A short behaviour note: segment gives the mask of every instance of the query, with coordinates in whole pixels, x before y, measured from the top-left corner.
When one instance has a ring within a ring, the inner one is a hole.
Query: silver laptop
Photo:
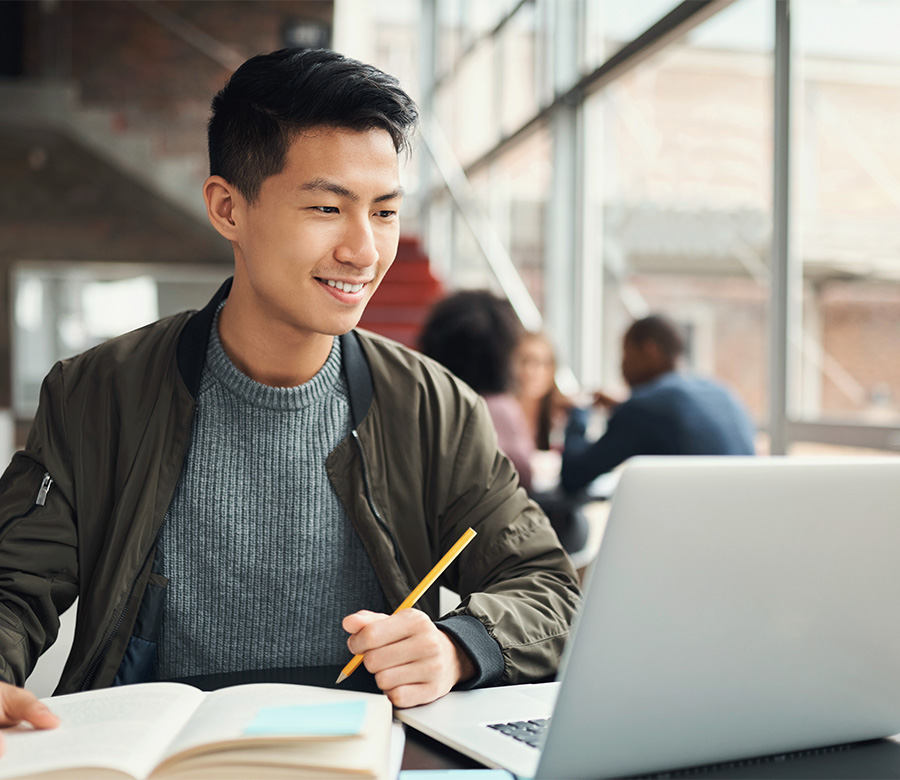
[[[397,712],[401,720],[487,764],[525,777],[578,779],[649,773],[890,736],[900,728],[900,458],[828,459],[713,457],[634,458],[624,469],[613,500],[609,522],[586,589],[584,607],[563,656],[559,683],[453,693],[430,705]],[[546,733],[534,747],[492,727],[498,724],[539,722],[553,713]]]

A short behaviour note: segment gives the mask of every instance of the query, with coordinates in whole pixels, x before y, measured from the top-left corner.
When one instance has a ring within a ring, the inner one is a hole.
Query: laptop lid
[[[900,620],[896,619],[900,574],[900,458],[822,459],[715,457],[634,458],[622,472],[599,553],[592,568],[583,609],[563,657],[560,691],[537,771],[537,778],[592,778],[644,773],[869,739],[900,732]]]

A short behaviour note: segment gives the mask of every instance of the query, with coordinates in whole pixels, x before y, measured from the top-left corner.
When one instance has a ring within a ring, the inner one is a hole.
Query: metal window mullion
[[[545,316],[550,334],[554,336],[561,364],[571,366],[576,356],[575,348],[578,326],[577,311],[578,285],[576,253],[579,199],[577,170],[579,157],[577,149],[577,126],[578,104],[574,102],[564,106],[550,118],[552,176],[546,214],[547,223],[543,273],[545,281]],[[547,10],[552,18],[548,57],[551,67],[551,82],[554,94],[560,94],[577,76],[577,26],[567,14],[569,3],[547,4]]]
[[[769,414],[770,454],[781,455],[786,453],[788,443],[787,396],[789,377],[789,342],[791,314],[789,241],[790,139],[790,93],[791,79],[790,0],[775,0],[775,33],[773,87],[774,97],[773,126],[773,217],[771,263],[770,316]]]
[[[421,0],[420,11],[419,35],[420,40],[418,64],[420,88],[419,106],[422,116],[432,116],[434,112],[439,27],[436,0]],[[435,172],[429,155],[423,154],[418,157],[418,224],[424,246],[428,246],[430,241],[430,233],[428,216],[435,203],[434,187],[435,183]]]

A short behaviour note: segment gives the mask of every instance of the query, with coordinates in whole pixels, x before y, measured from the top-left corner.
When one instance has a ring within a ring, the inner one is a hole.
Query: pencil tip
[[[344,681],[347,677],[345,673],[341,672],[338,677],[335,684],[339,684]]]

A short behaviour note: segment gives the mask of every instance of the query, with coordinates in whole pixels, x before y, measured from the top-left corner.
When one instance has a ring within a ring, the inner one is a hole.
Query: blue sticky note
[[[353,700],[345,702],[307,705],[298,705],[261,708],[255,717],[244,729],[244,734],[250,736],[351,736],[360,734],[365,717],[366,703],[362,700]]]
[[[405,770],[400,772],[398,780],[514,780],[514,776],[506,770],[498,769],[451,769],[447,770]]]

